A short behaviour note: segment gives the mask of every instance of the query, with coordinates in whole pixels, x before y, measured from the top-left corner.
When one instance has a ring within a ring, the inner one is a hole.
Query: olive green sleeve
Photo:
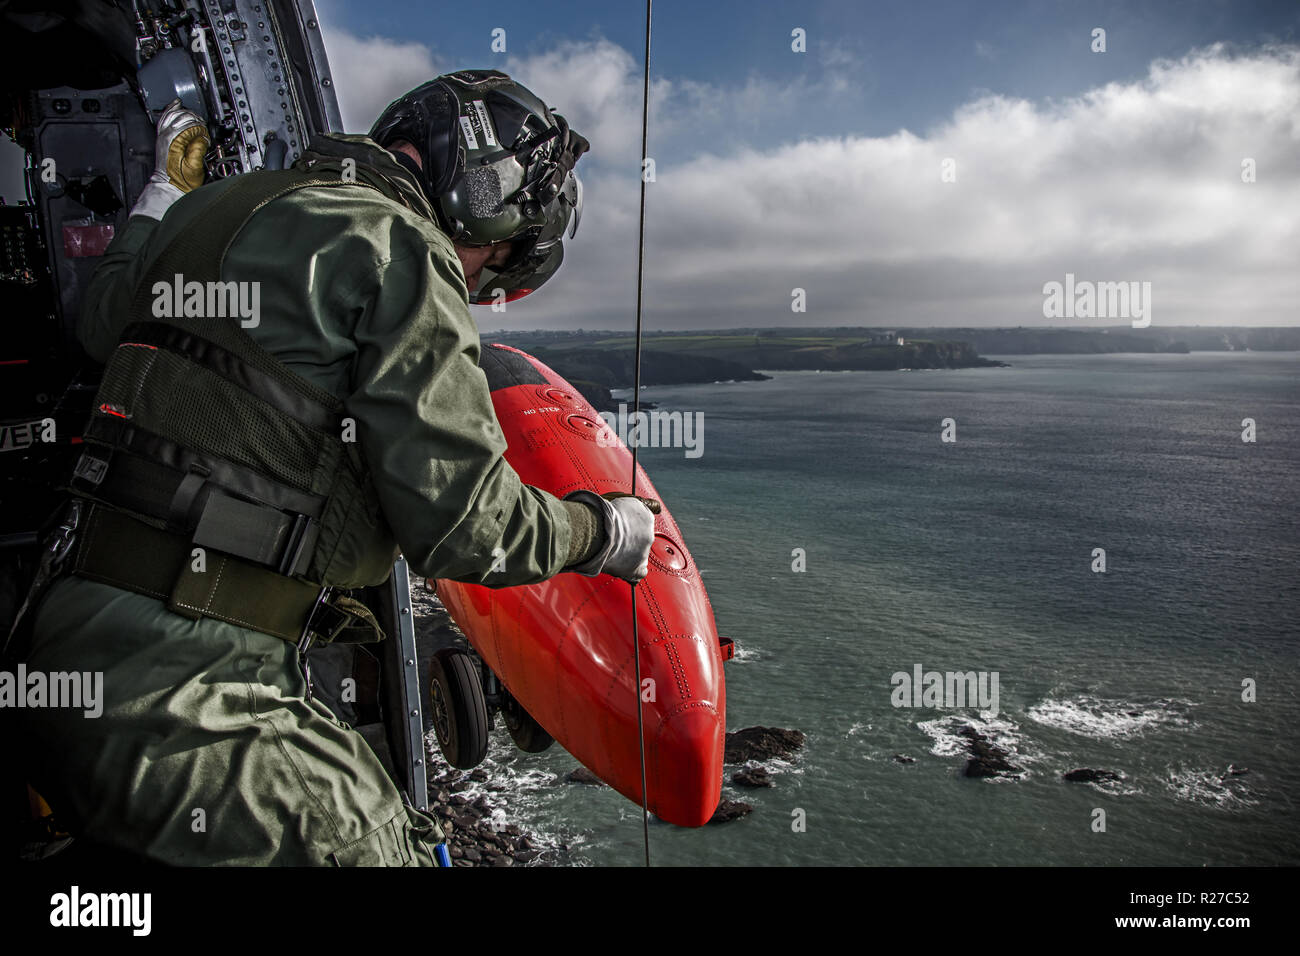
[[[145,216],[133,216],[111,242],[94,271],[83,298],[83,305],[77,324],[78,337],[87,354],[97,362],[104,363],[117,345],[129,314],[129,307],[143,267],[144,257],[138,255],[158,226],[157,221]]]
[[[401,217],[392,220],[387,238],[392,257],[376,263],[374,281],[352,335],[357,349],[347,410],[356,419],[358,440],[371,468],[384,512],[408,561],[418,574],[499,587],[537,582],[556,574],[569,564],[573,538],[568,508],[553,495],[524,483],[502,456],[507,446],[494,412],[486,377],[479,367],[480,340],[467,303],[464,276],[449,240]]]

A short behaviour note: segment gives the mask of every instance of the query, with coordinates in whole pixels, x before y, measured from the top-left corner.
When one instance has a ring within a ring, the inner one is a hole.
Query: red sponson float
[[[724,659],[731,657],[732,643],[718,638],[711,606],[697,568],[665,503],[657,518],[648,576],[637,585],[636,608],[643,694],[636,691],[634,675],[631,585],[606,574],[592,578],[567,572],[539,584],[499,589],[440,580],[433,583],[442,602],[481,658],[532,717],[578,760],[625,797],[641,803],[641,774],[636,733],[638,700],[643,713],[648,809],[660,819],[686,827],[706,824],[720,799],[725,727]],[[561,497],[577,489],[628,492],[632,468],[632,454],[580,393],[541,361],[505,345],[485,346],[481,363],[490,385],[496,414],[508,443],[505,457],[524,481]],[[635,493],[662,500],[639,464]]]

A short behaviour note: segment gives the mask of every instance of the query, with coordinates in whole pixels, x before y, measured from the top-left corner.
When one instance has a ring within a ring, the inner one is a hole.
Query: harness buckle
[[[76,540],[76,532],[80,523],[82,508],[82,501],[74,497],[69,503],[63,523],[57,528],[47,548],[48,559],[50,569],[56,568],[63,562]]]
[[[333,588],[325,585],[321,590],[304,624],[297,646],[299,653],[304,654],[310,649],[315,642],[317,634],[316,629],[317,619],[323,607],[328,607],[328,601],[332,594]]]
[[[12,639],[18,633],[28,614],[38,605],[50,583],[58,576],[62,565],[76,541],[82,512],[82,500],[74,497],[69,501],[62,524],[54,531],[41,553],[35,573],[24,598],[0,647],[0,657],[7,653]]]
[[[356,619],[356,615],[335,606],[330,602],[335,588],[327,585],[321,591],[304,626],[298,645],[300,651],[305,651],[318,642],[325,643],[331,642]]]
[[[83,481],[92,489],[97,488],[103,481],[107,473],[111,458],[111,451],[108,458],[98,457],[87,450],[83,452],[79,458],[73,474],[73,479]]]
[[[317,620],[323,609],[332,609],[328,602],[334,589],[329,586],[323,586],[304,625],[303,630],[297,643],[298,659],[305,682],[307,700],[313,696],[313,682],[307,654],[317,640]]]

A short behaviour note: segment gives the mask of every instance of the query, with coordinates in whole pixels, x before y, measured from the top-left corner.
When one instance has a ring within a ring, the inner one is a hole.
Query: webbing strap
[[[186,473],[126,452],[114,452],[110,458],[97,458],[93,450],[85,451],[72,481],[72,490],[88,493],[117,507],[151,518],[173,533],[191,536],[194,545],[215,549],[288,575],[304,574],[319,533],[318,508],[311,513],[286,512],[266,504],[234,497],[208,481],[212,472],[196,464]],[[101,467],[87,468],[87,461],[97,462]]]
[[[184,476],[195,471],[203,472],[215,486],[276,509],[320,518],[326,499],[269,479],[250,468],[188,449],[142,428],[109,416],[93,417],[83,433],[86,444],[71,490],[105,498],[117,506],[172,521],[171,511]]]
[[[163,600],[171,611],[189,618],[212,617],[288,640],[297,642],[320,593],[320,587],[258,568],[214,551],[195,555],[189,538],[152,528],[123,513],[94,506],[78,540],[72,573]]]
[[[323,604],[320,587],[272,572],[214,550],[195,554],[189,537],[155,529],[125,514],[93,504],[77,540],[71,573],[163,600],[171,611],[191,619],[210,617],[297,643],[308,625],[318,640],[375,641],[384,637],[372,615],[352,599],[340,597]]]
[[[305,572],[305,557],[312,553],[320,527],[305,515],[287,515],[263,506],[243,501],[215,490],[208,495],[193,535],[193,544],[219,550],[274,569],[280,574],[295,575]]]

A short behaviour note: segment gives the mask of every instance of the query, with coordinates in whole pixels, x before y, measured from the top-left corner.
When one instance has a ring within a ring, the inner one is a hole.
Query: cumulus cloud
[[[821,138],[771,148],[709,153],[661,169],[651,189],[647,256],[649,319],[661,327],[786,324],[1042,324],[1043,284],[1071,272],[1082,279],[1152,281],[1155,323],[1295,324],[1300,285],[1293,259],[1300,242],[1300,50],[1282,47],[1239,56],[1217,47],[1154,64],[1142,81],[1110,84],[1058,103],[985,96],[963,106],[946,122],[921,136],[905,130],[886,137]],[[600,291],[573,307],[591,327],[604,298],[633,301],[624,278],[636,231],[623,238],[611,229],[574,254],[574,284]],[[599,199],[616,207],[601,225],[634,221],[636,185],[601,180]],[[808,314],[788,311],[793,287],[808,289]],[[1242,182],[1242,162],[1255,160],[1258,182]],[[942,163],[953,160],[957,181],[942,182]]]
[[[605,39],[595,41],[565,42],[544,53],[528,57],[510,56],[503,69],[561,112],[573,128],[580,131],[592,144],[591,161],[635,166],[640,155],[642,91],[643,85],[638,61],[625,49]],[[667,80],[652,84],[652,111],[659,113],[671,87]]]
[[[1111,83],[1062,101],[1035,101],[990,94],[974,98],[933,129],[880,136],[849,135],[789,142],[756,134],[790,128],[801,102],[836,82],[831,74],[779,86],[753,75],[726,87],[665,76],[652,86],[651,155],[658,157],[657,181],[649,184],[646,261],[647,323],[662,328],[774,325],[1044,325],[1042,286],[1071,272],[1081,279],[1152,281],[1154,324],[1275,324],[1296,322],[1300,283],[1292,258],[1300,237],[1300,49],[1289,45],[1241,53],[1216,46],[1157,63],[1139,80]],[[637,56],[606,39],[561,43],[537,55],[510,58],[504,68],[559,108],[595,145],[579,167],[587,187],[583,223],[561,274],[538,293],[510,306],[508,315],[477,310],[484,327],[630,327],[635,301],[641,78]],[[330,35],[332,65],[351,112],[371,117],[387,100],[437,71],[433,56],[423,46]],[[789,306],[793,287],[807,289],[808,313],[793,314]],[[1254,159],[1258,182],[1242,183],[1242,162]],[[942,181],[944,160],[952,160],[956,181]]]
[[[379,36],[358,37],[342,29],[331,29],[325,25],[322,35],[335,84],[345,129],[351,132],[364,132],[370,128],[378,115],[393,99],[445,71],[437,62],[431,50],[423,44],[414,41],[402,42]]]

